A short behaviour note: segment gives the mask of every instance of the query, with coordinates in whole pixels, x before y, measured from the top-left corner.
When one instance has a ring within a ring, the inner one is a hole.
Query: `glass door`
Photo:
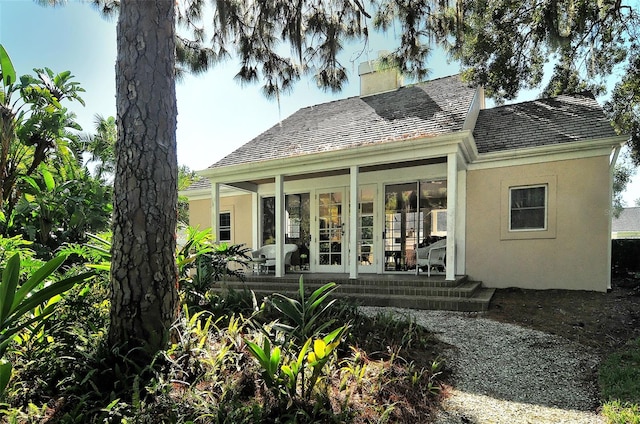
[[[415,253],[419,238],[420,229],[418,207],[418,182],[410,183],[396,184],[385,186],[385,218],[384,241],[384,251],[385,257],[384,270],[388,272],[408,271],[416,267]]]
[[[375,208],[374,207],[375,203],[376,185],[372,186],[364,186],[359,188],[358,202],[358,227],[357,238],[358,260],[358,271],[365,273],[376,273],[376,254],[374,234]]]
[[[441,239],[446,237],[446,208],[447,184],[446,180],[433,180],[387,185],[385,189],[384,268],[385,272],[394,272],[415,271],[417,264],[416,256],[418,247],[425,247]]]
[[[318,272],[345,272],[345,261],[344,251],[346,250],[344,245],[346,230],[343,219],[344,203],[344,192],[340,190],[318,194],[318,199],[317,203],[318,207],[317,221],[318,229],[317,245],[318,259]]]

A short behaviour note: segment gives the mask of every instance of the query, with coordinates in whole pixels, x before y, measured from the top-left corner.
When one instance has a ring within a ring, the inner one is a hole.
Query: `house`
[[[613,217],[612,222],[612,228],[611,239],[640,239],[640,207],[630,207],[623,209],[618,217]]]
[[[301,109],[198,174],[205,178],[185,192],[190,201],[190,225],[212,228],[218,239],[255,247],[276,243],[276,277],[285,275],[283,246],[287,243],[299,246],[291,264],[309,272],[348,274],[351,280],[365,274],[417,274],[416,249],[446,236],[445,278],[450,281],[463,274],[490,287],[555,288],[605,291],[610,285],[610,219],[612,174],[617,152],[626,139],[616,135],[592,94],[583,93],[486,109],[482,88],[469,87],[456,75],[405,86],[394,70],[380,70],[373,62],[360,65],[361,95]]]

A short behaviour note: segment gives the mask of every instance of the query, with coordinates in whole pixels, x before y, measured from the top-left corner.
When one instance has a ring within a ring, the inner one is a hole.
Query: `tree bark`
[[[109,330],[109,341],[112,346],[129,349],[140,348],[147,356],[167,347],[169,332],[177,313],[177,270],[174,256],[176,243],[175,236],[177,217],[177,173],[176,128],[177,113],[175,89],[175,0],[123,0],[120,5],[117,32],[116,95],[117,99],[118,137],[116,145],[116,170],[114,182],[114,203],[111,278],[111,324]]]

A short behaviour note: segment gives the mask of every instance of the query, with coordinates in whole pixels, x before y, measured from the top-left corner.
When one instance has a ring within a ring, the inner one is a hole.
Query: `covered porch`
[[[251,241],[244,243],[256,250],[266,244],[273,244],[275,253],[273,276],[286,277],[287,262],[285,245],[297,243],[296,265],[316,274],[346,275],[349,280],[367,279],[372,275],[414,275],[424,278],[416,260],[416,250],[436,234],[446,245],[444,280],[456,282],[456,275],[465,273],[465,228],[466,166],[472,136],[469,131],[428,140],[415,140],[368,146],[347,151],[329,152],[290,158],[275,163],[268,161],[249,167],[242,165],[208,169],[202,173],[211,183],[211,213],[212,231],[217,240],[221,240],[220,215],[225,210],[224,199],[241,193],[250,197],[251,221],[240,224],[251,227]],[[305,213],[292,213],[290,197],[296,197],[297,207],[304,202]],[[404,201],[408,206],[390,206]],[[439,183],[439,194],[434,194]]]

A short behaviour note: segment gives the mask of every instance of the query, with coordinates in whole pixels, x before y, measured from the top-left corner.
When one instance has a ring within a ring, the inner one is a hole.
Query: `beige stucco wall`
[[[610,211],[608,157],[601,157],[468,171],[467,178],[466,231],[466,273],[473,279],[482,281],[488,287],[517,287],[539,289],[561,288],[606,291],[608,284],[609,209]],[[550,187],[549,231],[544,234],[522,234],[523,240],[508,231],[508,187],[514,185],[548,183]]]
[[[197,227],[201,230],[207,229],[211,227],[211,199],[199,199],[197,200],[189,200],[189,225],[194,228]]]
[[[244,195],[220,197],[220,201],[219,212],[231,212],[231,226],[232,224],[231,236],[233,244],[244,244],[251,248],[253,239],[252,228],[253,219],[252,212],[252,199],[250,194]],[[189,207],[189,226],[199,226],[200,229],[206,229],[211,227],[212,212],[210,199],[200,199],[196,200],[190,200]]]

